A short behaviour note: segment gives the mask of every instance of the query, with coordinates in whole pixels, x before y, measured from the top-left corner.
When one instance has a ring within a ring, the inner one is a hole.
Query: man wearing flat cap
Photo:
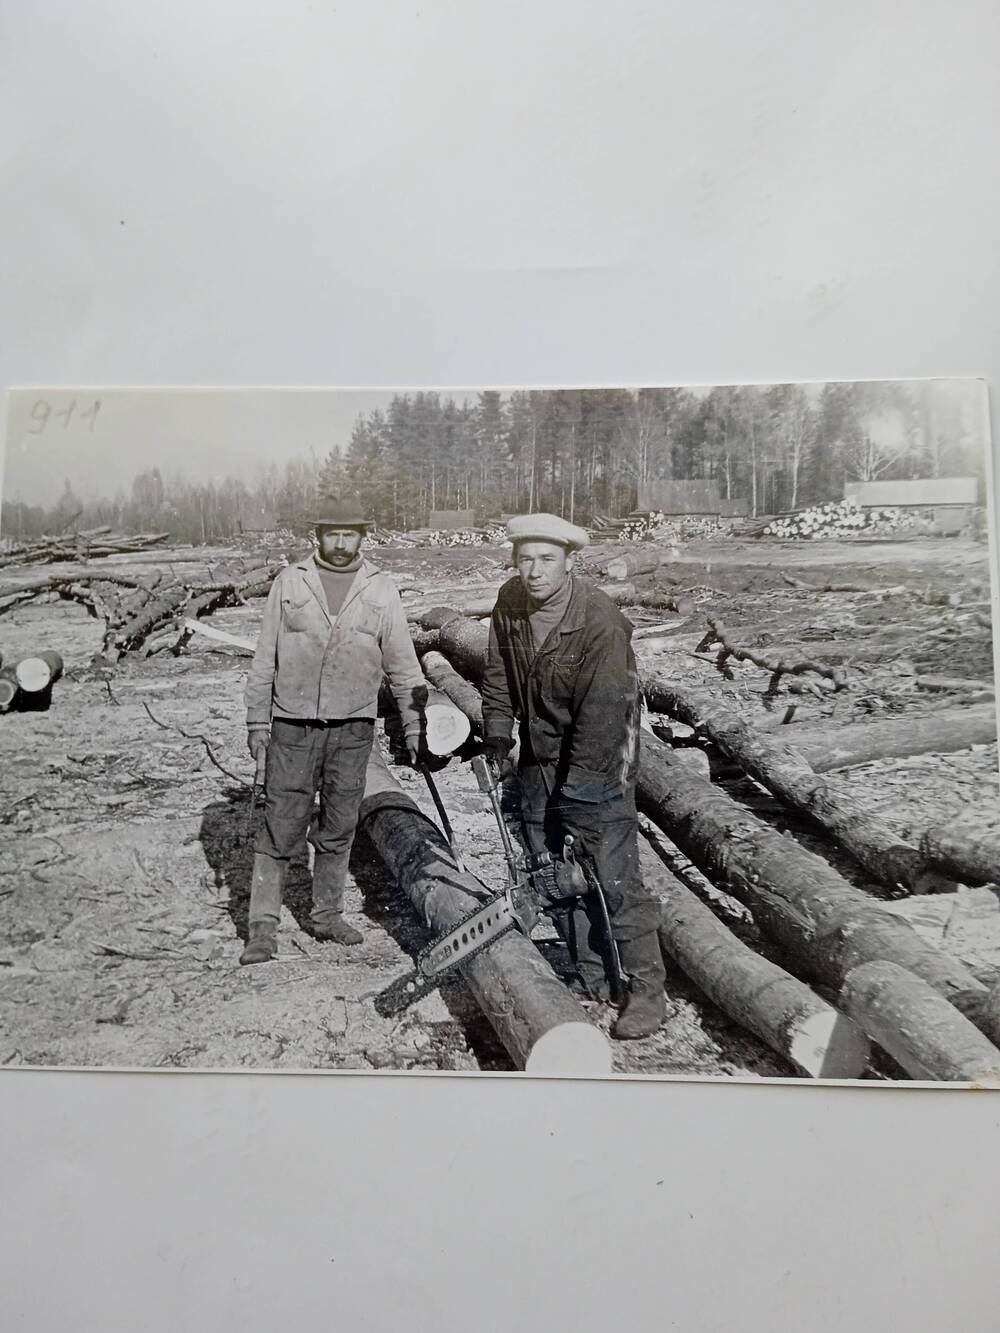
[[[586,531],[552,514],[512,517],[507,527],[517,574],[501,588],[492,616],[483,698],[485,747],[503,771],[518,732],[523,825],[529,853],[559,855],[567,833],[574,839],[574,853],[589,863],[604,893],[613,937],[630,984],[625,1004],[612,1031],[619,1039],[640,1038],[656,1030],[665,1018],[664,969],[658,935],[659,915],[656,902],[645,890],[639,870],[635,786],[638,763],[639,694],[636,664],[630,641],[632,627],[604,593],[572,575],[575,556],[589,541]],[[603,999],[613,963],[595,893],[554,904],[553,917],[589,994]]]
[[[348,945],[361,943],[362,935],[343,918],[346,877],[374,734],[379,689],[384,673],[398,705],[411,761],[419,760],[426,684],[413,648],[396,584],[361,555],[361,543],[370,524],[357,497],[326,496],[315,523],[316,553],[280,571],[271,589],[245,694],[249,749],[259,766],[266,755],[264,821],[255,848],[249,911],[249,937],[239,962],[245,964],[265,962],[275,956],[282,895],[289,861],[308,835],[314,849],[312,928],[317,939]],[[316,792],[320,795],[319,818],[310,830]]]

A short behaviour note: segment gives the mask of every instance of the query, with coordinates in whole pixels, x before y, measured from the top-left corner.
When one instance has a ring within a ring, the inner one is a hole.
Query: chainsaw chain
[[[500,930],[489,938],[483,941],[456,960],[447,964],[427,979],[436,984],[440,979],[470,962],[495,944],[507,935],[519,928],[516,920],[512,919]],[[446,931],[428,946],[428,952],[437,943],[453,933],[453,931]]]
[[[460,937],[463,930],[493,902],[499,912],[506,906],[510,912],[510,906],[503,903],[504,895],[491,895],[491,897],[470,912],[456,925],[441,932],[420,950],[417,959],[418,970],[420,970],[420,960],[431,954],[447,940]],[[465,946],[460,956],[447,962],[432,973],[432,977],[442,976],[476,956],[517,925],[516,917],[511,911],[511,918],[507,925],[491,934],[474,947]]]

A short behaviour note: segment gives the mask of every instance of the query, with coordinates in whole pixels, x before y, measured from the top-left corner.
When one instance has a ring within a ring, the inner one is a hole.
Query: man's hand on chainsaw
[[[484,739],[482,746],[483,752],[497,776],[497,781],[502,781],[514,775],[515,767],[510,757],[514,744],[513,740],[509,737],[499,736],[491,736]]]

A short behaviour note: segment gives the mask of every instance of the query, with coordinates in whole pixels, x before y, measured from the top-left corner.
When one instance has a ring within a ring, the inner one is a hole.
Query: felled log
[[[775,736],[758,733],[736,713],[707,692],[687,689],[660,678],[645,677],[643,684],[647,705],[659,712],[665,712],[702,732],[736,764],[786,804],[799,811],[845,847],[868,872],[887,885],[902,892],[923,892],[943,886],[927,871],[919,850],[897,835],[891,827],[868,810],[863,800],[833,789],[812,768],[799,750]]]
[[[608,578],[618,581],[628,579],[634,576],[655,571],[661,563],[665,563],[670,557],[669,550],[665,551],[655,548],[648,550],[628,551],[607,561],[604,566],[604,572]]]
[[[439,630],[425,630],[411,627],[411,638],[416,652],[418,656],[437,648],[439,640]]]
[[[979,1025],[986,1031],[993,1035],[993,1040],[997,1041],[1000,1030],[1000,979],[992,985],[982,1010],[981,1018],[986,1021],[981,1021]]]
[[[26,695],[41,694],[50,689],[63,673],[63,661],[60,655],[54,651],[46,650],[36,655],[23,658],[16,665],[14,670],[19,688]]]
[[[745,647],[734,641],[720,621],[709,616],[708,623],[709,629],[695,651],[703,651],[717,643],[720,647],[716,663],[720,670],[724,670],[730,657],[740,661],[748,661],[771,673],[768,694],[776,693],[783,676],[813,673],[831,681],[834,690],[845,689],[847,682],[844,669],[816,659],[789,660],[782,656],[765,655],[764,650],[756,650]]]
[[[112,652],[119,656],[141,645],[148,635],[164,621],[175,615],[187,600],[188,594],[185,585],[175,583],[170,586],[116,631],[113,642]]]
[[[489,628],[477,622],[454,617],[439,628],[438,649],[462,674],[478,684],[482,679],[484,673],[489,640]]]
[[[644,838],[640,838],[640,864],[645,885],[654,892],[661,905],[660,941],[664,950],[720,1010],[812,1078],[859,1079],[869,1061],[870,1049],[867,1039],[854,1023],[819,997],[809,987],[738,940],[716,916],[667,870]]]
[[[995,817],[991,821],[980,814],[927,828],[920,841],[920,850],[931,864],[965,884],[976,886],[986,884],[1000,884],[1000,824]]]
[[[928,943],[908,923],[850,884],[823,859],[765,824],[717,787],[685,769],[662,742],[640,730],[641,753],[637,795],[640,806],[702,870],[750,908],[758,925],[780,943],[800,973],[838,989],[851,969],[867,961],[894,961],[923,979],[948,999],[962,1003],[969,1015],[985,1002],[986,989],[963,963]]]
[[[782,571],[781,578],[786,584],[794,588],[819,593],[858,593],[875,591],[862,585],[846,583],[839,584],[829,583],[822,585],[816,584],[790,576]]]
[[[424,653],[420,661],[424,672],[431,684],[461,709],[472,725],[481,735],[483,724],[482,700],[478,691],[462,676],[453,668],[447,658],[439,652],[433,650]]]
[[[432,755],[443,756],[452,754],[464,744],[471,732],[471,724],[464,712],[442,692],[434,688],[426,688],[420,703],[424,713],[424,725],[423,738]],[[386,720],[387,732],[396,744],[403,745],[403,732],[398,705],[387,680],[383,678],[378,691],[378,714]]]
[[[0,669],[0,712],[8,712],[15,703],[18,693],[18,686],[15,674],[12,668]]]
[[[126,623],[138,614],[150,601],[153,597],[156,589],[162,580],[162,573],[158,570],[156,575],[144,585],[137,588],[131,596],[120,599],[113,611],[111,629]]]
[[[972,692],[982,693],[988,691],[991,695],[993,691],[992,684],[987,681],[932,675],[921,675],[916,677],[915,682],[918,688],[931,692],[953,692],[957,693]]]
[[[635,585],[630,583],[602,586],[601,591],[614,603],[620,606],[632,602],[638,595]]]
[[[512,932],[459,968],[469,989],[516,1065],[530,1072],[601,1076],[611,1072],[611,1052],[603,1032],[588,1022],[583,1012],[531,942],[518,932]],[[482,899],[482,887],[458,867],[443,835],[396,783],[377,750],[373,750],[358,820],[397,883],[431,931],[440,932],[454,927]]]
[[[839,998],[847,1013],[913,1078],[934,1081],[1000,1081],[1000,1050],[931,986],[891,961],[873,961],[854,968],[847,975]]]
[[[687,616],[691,614],[694,604],[691,598],[681,593],[677,594],[669,594],[661,592],[648,592],[639,594],[635,594],[625,600],[627,605],[640,608],[665,610],[674,612],[682,616]]]
[[[996,711],[992,705],[973,705],[968,707],[945,709],[922,716],[846,725],[837,729],[799,731],[794,727],[789,728],[785,738],[799,750],[816,772],[846,768],[884,758],[898,758],[931,753],[952,753],[977,745],[988,744],[996,740]]]
[[[634,631],[632,636],[633,642],[648,639],[667,637],[681,631],[684,627],[683,622],[676,621],[659,624],[638,626]]]
[[[451,755],[462,746],[469,737],[471,730],[471,723],[465,713],[447,697],[435,691],[425,704],[425,742],[431,754],[440,757]]]
[[[427,631],[437,631],[445,624],[452,620],[461,619],[462,613],[454,607],[436,605],[420,611],[418,615],[410,617],[410,623],[417,625],[421,629]]]
[[[464,617],[476,619],[490,616],[496,604],[496,595],[456,605],[448,609]],[[417,623],[423,628],[435,628],[432,613],[439,608],[430,608],[412,607],[406,609],[407,620],[411,623]]]
[[[183,630],[189,633],[201,635],[221,643],[243,649],[253,654],[256,649],[256,643],[246,638],[234,635],[203,623],[197,620],[185,619],[183,623]]]
[[[168,532],[129,536],[122,534],[112,534],[98,537],[91,541],[74,537],[60,538],[43,538],[37,542],[27,543],[0,557],[0,567],[37,563],[53,563],[61,561],[77,561],[100,558],[113,554],[143,551],[152,546],[158,545],[170,538]]]

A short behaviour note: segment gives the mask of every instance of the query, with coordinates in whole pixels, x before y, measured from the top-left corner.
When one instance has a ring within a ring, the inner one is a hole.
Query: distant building
[[[976,478],[955,477],[859,482],[846,482],[844,490],[845,499],[853,499],[863,508],[895,508],[920,514],[946,535],[958,533],[969,527],[979,503],[979,484]]]
[[[718,487],[713,481],[687,480],[655,481],[641,484],[638,488],[637,510],[641,512],[658,511],[669,517],[692,515],[722,517],[746,516],[749,512],[748,500],[729,500],[722,497]]]

